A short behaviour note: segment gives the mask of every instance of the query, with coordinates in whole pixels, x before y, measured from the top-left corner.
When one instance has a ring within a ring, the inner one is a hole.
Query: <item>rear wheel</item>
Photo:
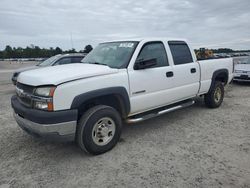
[[[218,108],[221,104],[223,102],[224,96],[224,86],[222,82],[216,81],[214,84],[214,85],[210,91],[205,95],[204,100],[207,107],[212,108]]]
[[[117,143],[120,137],[121,133],[122,123],[121,118],[118,112],[113,108],[108,106],[102,105],[98,105],[86,111],[79,121],[77,129],[77,136],[76,140],[80,148],[90,153],[95,155],[104,153],[112,149]]]

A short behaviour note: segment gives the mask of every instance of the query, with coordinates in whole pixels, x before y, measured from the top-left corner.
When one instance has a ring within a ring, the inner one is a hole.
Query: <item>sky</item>
[[[250,49],[250,0],[118,0],[33,0],[0,0],[0,49],[4,49],[6,45],[10,45],[14,47],[25,47],[31,44],[46,48],[60,46],[63,50],[74,48],[78,50],[84,49],[85,45],[90,44],[94,46],[101,42],[118,39],[124,39],[150,37],[183,38],[187,39],[195,48],[203,47],[212,48],[219,48],[223,47],[235,49]]]

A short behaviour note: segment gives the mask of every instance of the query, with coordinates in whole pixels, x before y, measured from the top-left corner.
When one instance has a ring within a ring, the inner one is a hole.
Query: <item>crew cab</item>
[[[233,74],[233,62],[232,58],[211,60],[197,61],[194,51],[185,40],[179,40],[155,38],[144,39],[126,40],[101,43],[78,64],[49,67],[24,72],[17,78],[16,93],[11,100],[15,118],[20,127],[30,134],[48,139],[68,141],[76,141],[80,148],[94,155],[103,153],[112,149],[120,138],[123,122],[135,123],[194,104],[194,97],[203,95],[206,106],[210,108],[216,108],[220,106],[224,97],[224,86],[232,80]]]
[[[49,66],[63,65],[68,64],[77,63],[81,62],[81,60],[87,55],[85,54],[80,53],[77,53],[73,54],[59,54],[51,57],[41,62],[34,66],[25,67],[25,68],[18,69],[13,73],[12,78],[12,83],[16,86],[17,78],[21,72],[25,72],[24,71],[36,69]]]

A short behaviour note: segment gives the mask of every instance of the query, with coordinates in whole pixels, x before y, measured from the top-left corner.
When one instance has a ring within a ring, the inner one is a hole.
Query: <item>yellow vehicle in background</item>
[[[196,55],[198,60],[210,59],[214,57],[213,51],[205,48],[201,48],[198,50],[196,50]]]

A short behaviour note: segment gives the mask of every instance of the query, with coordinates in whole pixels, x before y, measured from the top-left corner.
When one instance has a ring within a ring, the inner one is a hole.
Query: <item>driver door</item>
[[[156,59],[157,64],[154,66],[149,68],[138,70],[133,70],[129,71],[130,93],[131,99],[130,97],[131,107],[131,115],[166,105],[173,100],[171,96],[168,95],[169,91],[174,87],[174,83],[173,70],[172,66],[169,66],[168,60],[164,44],[161,42],[151,42],[149,43],[145,43],[142,47],[140,51],[136,61],[141,60],[139,61],[145,60]]]

